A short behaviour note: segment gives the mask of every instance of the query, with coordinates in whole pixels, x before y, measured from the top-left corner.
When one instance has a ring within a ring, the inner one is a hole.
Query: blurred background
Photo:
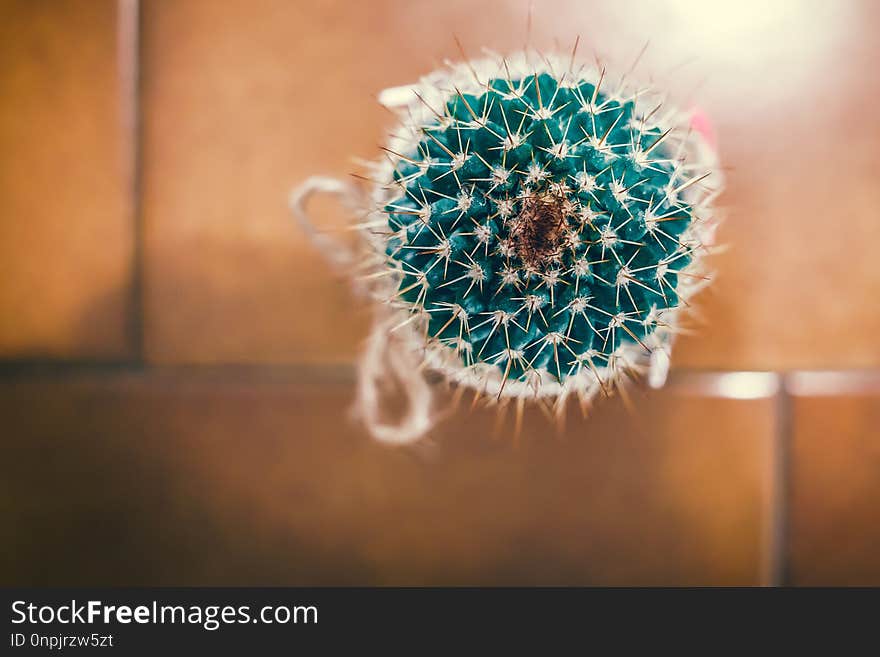
[[[880,584],[880,122],[878,2],[668,0],[653,2],[534,1],[531,42],[568,51],[579,34],[584,57],[594,52],[622,72],[648,41],[639,76],[660,81],[712,117],[728,181],[716,285],[699,298],[700,329],[677,344],[671,383],[664,391],[634,393],[635,412],[613,399],[557,432],[539,412],[527,413],[521,439],[513,441],[488,410],[457,413],[416,449],[389,449],[371,442],[346,412],[353,397],[353,365],[366,335],[370,314],[292,225],[285,207],[288,188],[314,172],[342,176],[355,169],[352,157],[375,158],[393,119],[374,99],[381,89],[413,81],[448,58],[461,58],[453,34],[471,57],[482,47],[513,51],[526,41],[528,1],[418,1],[0,0],[0,548],[0,585],[592,584]]]

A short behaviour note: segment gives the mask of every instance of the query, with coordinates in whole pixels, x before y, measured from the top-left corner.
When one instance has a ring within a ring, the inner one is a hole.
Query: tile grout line
[[[833,396],[855,394],[861,391],[880,391],[880,368],[855,368],[836,370],[764,370],[712,369],[683,367],[673,369],[663,389],[699,396],[746,400],[775,397],[784,385],[785,397],[808,396]],[[148,374],[195,374],[238,375],[243,373],[251,375],[281,375],[294,378],[303,373],[321,378],[322,373],[328,373],[335,379],[342,377],[354,383],[357,362],[321,362],[315,363],[293,362],[230,361],[159,363],[146,367],[145,363],[131,359],[7,358],[0,356],[0,376],[43,375],[77,372],[83,373],[120,372]]]
[[[779,587],[790,585],[790,525],[793,423],[791,390],[788,373],[780,371],[778,388],[775,400],[775,424],[771,448],[769,528],[769,543],[767,547],[767,566],[766,581],[769,586]]]
[[[144,253],[142,186],[142,173],[141,40],[141,8],[139,0],[117,0],[117,38],[119,54],[119,68],[125,151],[124,155],[129,193],[129,218],[132,228],[130,291],[127,328],[130,359],[136,364],[142,365],[144,361]]]

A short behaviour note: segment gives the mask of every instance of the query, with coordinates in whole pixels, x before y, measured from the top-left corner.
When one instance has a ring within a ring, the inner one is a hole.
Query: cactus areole
[[[497,396],[566,396],[570,391],[587,400],[599,390],[609,391],[625,376],[642,370],[656,352],[667,354],[687,300],[706,279],[700,262],[712,235],[711,201],[719,185],[713,154],[699,134],[689,129],[688,117],[671,108],[649,90],[609,76],[604,69],[577,66],[560,57],[523,54],[470,62],[431,74],[412,87],[397,108],[401,119],[380,163],[375,164],[369,241],[379,270],[377,292],[398,315],[411,348],[427,366],[455,382]]]

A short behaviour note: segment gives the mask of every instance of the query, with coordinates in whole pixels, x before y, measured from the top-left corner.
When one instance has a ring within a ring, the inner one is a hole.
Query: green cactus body
[[[419,317],[426,343],[450,353],[463,371],[479,372],[499,382],[499,391],[517,381],[536,389],[551,381],[559,391],[569,380],[586,379],[601,387],[620,354],[625,366],[666,344],[671,319],[682,304],[682,279],[704,245],[699,237],[698,197],[691,193],[703,180],[685,160],[686,143],[637,104],[636,96],[604,88],[602,75],[590,80],[569,73],[558,77],[540,68],[529,74],[488,76],[465,92],[458,86],[434,97],[433,105],[419,95],[425,116],[412,126],[412,136],[392,148],[388,190],[378,210],[388,223],[379,245],[386,265],[397,273],[390,301],[409,315]]]

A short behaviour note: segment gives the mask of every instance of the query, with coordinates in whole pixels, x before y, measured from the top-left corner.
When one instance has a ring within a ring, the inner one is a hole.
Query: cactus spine
[[[450,66],[419,81],[401,113],[401,125],[372,174],[377,181],[370,226],[382,225],[369,234],[377,270],[392,274],[377,285],[377,292],[398,315],[411,344],[427,365],[457,383],[497,397],[550,397],[563,400],[574,392],[586,403],[598,392],[611,392],[625,377],[642,370],[652,352],[668,353],[682,310],[705,279],[701,261],[713,232],[711,205],[719,184],[712,154],[679,113],[667,107],[646,89],[611,83],[606,71],[575,67],[561,57],[522,53]]]

